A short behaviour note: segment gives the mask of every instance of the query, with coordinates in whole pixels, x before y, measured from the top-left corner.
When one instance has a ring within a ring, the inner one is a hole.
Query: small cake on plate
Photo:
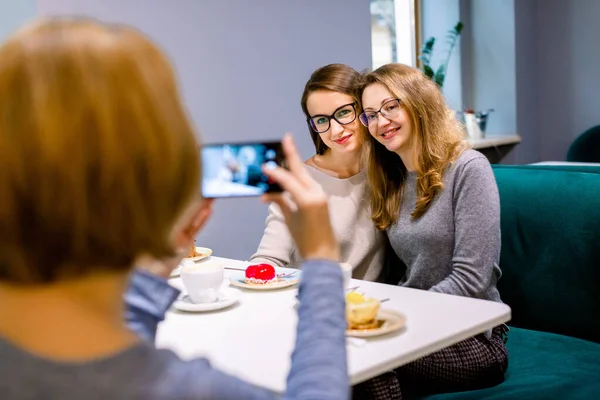
[[[348,329],[352,330],[373,329],[379,328],[381,323],[377,320],[377,316],[380,306],[380,301],[374,298],[366,297],[359,293],[355,292],[349,292],[346,296],[346,316],[348,325]]]
[[[245,282],[249,284],[268,284],[273,283],[277,281],[277,275],[274,267],[268,264],[261,264],[251,265],[246,268],[245,275]]]

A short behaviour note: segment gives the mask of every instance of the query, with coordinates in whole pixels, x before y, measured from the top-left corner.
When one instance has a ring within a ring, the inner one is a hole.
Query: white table
[[[286,377],[290,367],[290,357],[294,346],[297,315],[294,307],[297,290],[296,286],[274,291],[256,291],[244,290],[239,305],[221,311],[194,314],[171,311],[159,328],[156,342],[158,347],[171,349],[184,359],[205,356],[218,368],[258,385],[280,393],[285,390]],[[352,384],[361,382],[508,321],[511,314],[510,308],[503,304],[357,280],[352,280],[351,286],[360,286],[360,290],[373,297],[390,299],[382,307],[395,309],[407,315],[407,326],[400,332],[368,340],[363,346],[348,343],[349,373]],[[233,268],[246,268],[248,262],[212,257]],[[226,270],[226,277],[236,272]],[[178,285],[177,278],[172,283]]]

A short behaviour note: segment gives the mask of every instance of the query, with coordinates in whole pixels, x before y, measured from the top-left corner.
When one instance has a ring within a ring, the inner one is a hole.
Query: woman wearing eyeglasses
[[[341,246],[341,261],[352,265],[354,278],[374,281],[379,279],[383,265],[385,235],[374,226],[369,213],[366,173],[361,164],[361,154],[362,146],[367,134],[358,119],[358,115],[361,111],[359,99],[355,93],[355,84],[361,75],[349,66],[341,64],[330,64],[315,71],[306,84],[301,100],[301,104],[315,148],[316,154],[305,162],[308,171],[330,196],[329,205],[333,228]],[[297,266],[300,260],[300,256],[294,246],[278,206],[271,205],[267,219],[265,231],[257,251],[251,258],[251,262],[264,262],[277,266]]]
[[[499,267],[500,241],[500,211],[498,190],[490,164],[482,154],[469,148],[464,139],[464,130],[450,112],[438,87],[419,70],[400,64],[389,64],[365,75],[360,90],[364,110],[359,119],[368,129],[370,134],[367,166],[371,197],[372,218],[378,228],[386,231],[392,248],[406,267],[404,277],[396,284],[418,289],[501,302],[496,284],[501,275]],[[382,399],[411,398],[416,395],[476,389],[495,385],[503,381],[508,362],[502,326],[466,340],[356,387],[355,398]]]

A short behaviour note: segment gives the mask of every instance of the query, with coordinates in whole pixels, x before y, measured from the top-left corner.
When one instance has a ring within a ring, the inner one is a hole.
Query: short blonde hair
[[[126,26],[110,25],[87,19],[52,18],[34,22],[13,34],[0,48],[0,281],[29,284],[51,282],[79,277],[98,270],[127,271],[139,254],[146,253],[158,258],[173,255],[173,249],[169,239],[175,222],[198,193],[200,172],[198,148],[192,127],[184,109],[170,63],[156,46],[138,31]]]

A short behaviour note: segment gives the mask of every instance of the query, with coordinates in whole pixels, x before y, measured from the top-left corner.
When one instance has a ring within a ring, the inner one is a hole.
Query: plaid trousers
[[[353,399],[360,400],[404,400],[433,394],[480,389],[494,386],[502,382],[508,366],[508,354],[505,346],[507,327],[500,326],[493,329],[489,339],[483,334],[470,338],[424,357],[397,369],[371,379],[357,385],[353,389]]]

